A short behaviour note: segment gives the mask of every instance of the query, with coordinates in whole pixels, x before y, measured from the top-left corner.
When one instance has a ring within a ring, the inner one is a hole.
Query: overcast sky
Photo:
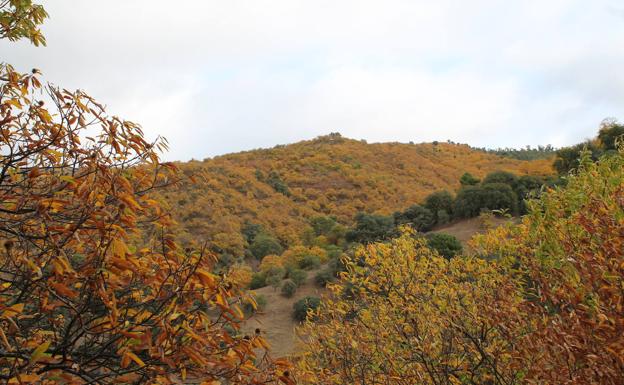
[[[42,0],[51,16],[43,28],[49,46],[37,49],[26,43],[0,43],[0,60],[10,62],[20,69],[41,68],[47,80],[66,88],[83,89],[108,106],[108,112],[142,124],[148,136],[165,135],[172,146],[166,159],[199,159],[225,153],[298,141],[337,131],[348,137],[373,141],[413,141],[452,140],[477,146],[497,147],[545,144],[568,145],[593,136],[603,117],[624,118],[624,3],[620,0],[426,0],[222,0],[182,1],[138,0]]]

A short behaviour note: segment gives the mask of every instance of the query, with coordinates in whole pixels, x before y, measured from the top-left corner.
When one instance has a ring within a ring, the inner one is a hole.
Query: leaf
[[[124,354],[126,355],[141,367],[145,366],[145,363],[135,354],[132,352],[128,351]]]
[[[51,343],[51,341],[46,341],[39,345],[33,352],[30,357],[30,362],[31,364],[36,363],[39,359],[43,357],[46,350],[47,350]]]
[[[200,268],[201,269],[197,269],[196,273],[198,277],[202,283],[203,284],[211,288],[216,286],[215,285],[215,275],[212,274]]]
[[[19,375],[10,379],[9,378],[8,384],[19,384],[36,383],[40,381],[41,378],[42,377],[36,374],[19,374]]]
[[[125,256],[128,252],[129,251],[127,245],[122,240],[118,239],[113,239],[111,243],[111,252],[116,256],[125,257]]]
[[[24,308],[24,304],[22,303],[18,303],[20,304],[15,304],[5,309],[2,315],[2,318],[10,317],[18,314],[22,313]]]

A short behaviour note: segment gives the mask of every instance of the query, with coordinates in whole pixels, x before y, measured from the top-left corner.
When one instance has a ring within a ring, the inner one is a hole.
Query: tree
[[[594,142],[588,141],[587,142],[578,144],[574,146],[561,148],[556,153],[556,158],[553,165],[559,174],[562,175],[566,174],[573,170],[577,169],[579,165],[579,160],[583,151],[586,150],[590,152],[592,159],[597,160],[600,152],[599,149]]]
[[[507,340],[496,319],[487,316],[509,311],[521,298],[509,289],[508,278],[493,265],[481,259],[471,257],[446,259],[433,253],[421,239],[414,239],[409,233],[386,244],[378,243],[359,248],[355,255],[346,259],[347,269],[340,281],[330,287],[332,294],[322,300],[313,320],[309,319],[299,331],[306,344],[298,370],[298,380],[304,384],[455,384],[519,384],[524,371],[513,368],[514,358],[509,352],[516,337]]]
[[[513,174],[509,172],[503,171],[496,171],[486,175],[482,183],[485,185],[486,184],[500,183],[509,185],[513,189],[515,189],[517,182],[517,177]]]
[[[253,256],[259,260],[268,255],[272,255],[274,254],[278,255],[282,253],[283,249],[281,245],[275,238],[268,234],[264,233],[259,233],[254,239],[250,246],[250,250]]]
[[[479,186],[471,186],[463,188],[459,191],[455,200],[454,208],[454,212],[457,218],[478,216],[481,211],[485,209],[490,210],[508,210],[513,213],[517,211],[517,196],[509,185],[501,183],[492,183]]]
[[[348,231],[346,237],[348,242],[368,243],[390,238],[395,234],[395,229],[393,217],[364,213],[360,212],[355,217],[356,222],[355,227]]]
[[[0,39],[7,39],[11,41],[15,41],[23,38],[27,39],[36,46],[45,45],[45,38],[40,31],[39,27],[48,16],[43,6],[36,4],[29,0],[16,1],[14,0],[2,0],[0,3]]]
[[[26,75],[15,72],[11,66],[3,64],[0,68],[0,236],[2,247],[0,254],[0,378],[6,383],[172,383],[174,379],[190,377],[237,383],[278,381],[274,366],[261,353],[267,347],[260,334],[241,339],[235,335],[243,319],[239,305],[246,296],[237,281],[211,273],[217,259],[202,245],[181,248],[169,232],[170,217],[151,196],[153,189],[175,184],[180,177],[174,164],[160,163],[158,153],[166,148],[166,141],[147,142],[138,124],[107,115],[102,106],[84,92],[73,92],[42,84],[36,71]],[[29,1],[0,1],[0,37],[12,40],[24,37],[36,44],[43,43],[36,26],[45,16],[43,9]]]
[[[431,229],[435,222],[434,216],[430,210],[419,205],[413,205],[402,212],[394,212],[394,221],[396,225],[410,224],[415,230],[423,232]]]
[[[453,204],[453,197],[448,191],[444,190],[435,192],[427,196],[425,200],[424,207],[428,209],[434,215],[435,223],[438,224],[442,224],[446,223],[452,214]]]
[[[520,226],[500,228],[475,240],[474,247],[479,254],[497,256],[503,262],[511,266],[526,284],[521,286],[524,300],[514,313],[523,319],[522,323],[510,313],[502,321],[508,330],[524,329],[527,335],[519,341],[514,353],[526,371],[525,382],[532,384],[558,383],[573,384],[620,384],[624,382],[624,365],[622,349],[624,345],[624,298],[621,294],[624,260],[624,191],[622,183],[624,179],[624,147],[614,155],[592,162],[590,153],[585,153],[579,164],[577,172],[570,174],[566,187],[547,190],[539,199],[529,203],[529,213]]]
[[[476,185],[480,183],[480,179],[479,179],[475,177],[471,174],[467,172],[461,176],[460,180],[460,184],[463,186],[472,186]]]
[[[598,135],[598,139],[602,147],[606,151],[613,150],[617,150],[616,142],[619,140],[624,140],[624,126],[613,119],[606,119],[601,123]]]
[[[449,259],[461,254],[463,249],[461,242],[455,237],[449,234],[441,233],[433,233],[426,235],[427,243],[429,247],[435,250],[442,256]]]
[[[477,216],[483,206],[483,189],[479,186],[469,186],[461,189],[457,195],[454,204],[453,212],[455,217],[460,218],[467,218]]]

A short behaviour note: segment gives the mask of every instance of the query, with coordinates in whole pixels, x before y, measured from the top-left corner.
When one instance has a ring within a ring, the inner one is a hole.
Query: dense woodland
[[[103,106],[83,91],[72,92],[43,82],[39,69],[23,74],[6,63],[0,64],[0,377],[7,384],[171,384],[185,382],[215,384],[623,384],[624,376],[624,127],[614,120],[603,121],[596,138],[572,147],[484,151],[452,143],[367,143],[332,134],[307,141],[184,163],[161,162],[159,156],[168,147],[165,139],[147,142],[139,125],[107,114]],[[285,297],[292,297],[311,271],[318,286],[327,289],[327,296],[301,298],[292,308],[301,342],[297,355],[275,359],[261,329],[245,333],[243,324],[263,307],[263,300],[251,290],[271,285]],[[48,17],[43,7],[30,1],[0,0],[0,38],[46,45],[38,26]],[[472,239],[467,247],[443,231],[446,224],[476,217],[486,220],[494,216],[517,218]]]

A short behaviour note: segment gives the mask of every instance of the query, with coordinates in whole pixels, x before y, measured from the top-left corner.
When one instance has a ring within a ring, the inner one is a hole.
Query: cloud
[[[624,77],[618,72],[624,63],[624,20],[618,2],[606,0],[494,1],[343,0],[339,1],[266,0],[196,1],[127,0],[118,2],[50,0],[45,3],[51,16],[44,28],[49,47],[36,49],[25,43],[0,43],[0,57],[24,69],[40,67],[51,81],[68,88],[83,88],[108,106],[110,112],[142,123],[149,136],[166,135],[171,143],[170,159],[197,158],[305,139],[333,131],[373,141],[405,141],[452,140],[490,147],[545,144],[566,145],[592,136],[602,117],[623,115]]]

